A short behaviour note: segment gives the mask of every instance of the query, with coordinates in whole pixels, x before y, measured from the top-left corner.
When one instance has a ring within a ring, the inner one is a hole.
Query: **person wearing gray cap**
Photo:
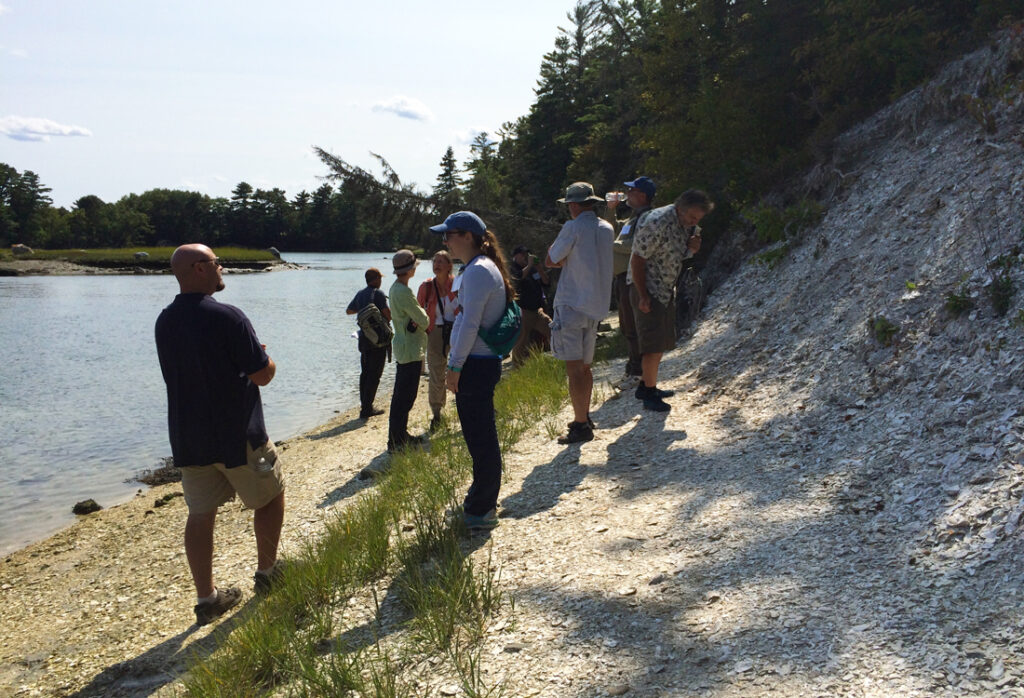
[[[610,223],[597,217],[594,208],[603,199],[594,195],[593,187],[587,182],[577,182],[568,187],[565,197],[557,201],[567,204],[571,218],[564,225],[549,249],[545,264],[551,268],[560,268],[561,272],[554,300],[554,315],[551,325],[551,345],[554,356],[566,362],[569,392],[575,419],[569,424],[567,435],[558,438],[559,443],[567,444],[593,440],[594,436],[589,411],[593,387],[593,375],[590,368],[594,355],[598,324],[609,312],[612,281],[614,231]]]
[[[417,260],[414,253],[406,249],[401,249],[393,256],[393,266],[396,279],[388,292],[394,331],[393,354],[396,365],[396,374],[389,416],[388,453],[393,452],[407,445],[419,445],[423,438],[412,437],[408,432],[408,417],[417,397],[419,383],[427,341],[426,329],[429,321],[428,315],[419,305],[409,285],[417,267]]]

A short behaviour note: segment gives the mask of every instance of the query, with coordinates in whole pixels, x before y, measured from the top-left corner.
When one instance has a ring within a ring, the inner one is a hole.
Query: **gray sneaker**
[[[466,528],[471,531],[480,530],[487,530],[494,529],[499,523],[495,508],[491,510],[482,515],[478,515],[464,514],[464,521]]]
[[[265,596],[272,592],[274,588],[280,585],[283,577],[286,573],[289,566],[287,562],[279,559],[275,563],[269,573],[262,573],[258,571],[254,573],[254,593],[259,596]]]
[[[217,597],[212,601],[208,601],[197,604],[194,608],[196,619],[196,624],[202,626],[211,622],[238,604],[241,598],[241,593],[239,589],[232,587],[224,589],[217,589]]]

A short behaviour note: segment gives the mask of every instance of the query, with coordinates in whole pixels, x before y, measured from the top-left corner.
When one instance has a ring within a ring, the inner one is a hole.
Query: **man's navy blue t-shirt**
[[[179,294],[160,314],[155,327],[158,356],[168,395],[168,424],[174,464],[178,467],[222,463],[229,467],[237,467],[247,463],[246,442],[256,449],[268,441],[259,389],[247,376],[267,367],[269,360],[245,314],[236,307],[221,303],[202,293]]]
[[[381,289],[368,286],[358,292],[348,306],[347,312],[353,312],[357,313],[372,302],[382,311],[387,310],[387,296]],[[374,347],[367,342],[365,348],[374,351],[381,351],[383,348]],[[364,344],[362,340],[362,330],[358,330],[358,335],[360,339],[360,351],[364,350]]]
[[[358,312],[371,302],[377,305],[381,311],[387,310],[387,296],[381,289],[368,286],[358,292],[348,306],[347,311]]]

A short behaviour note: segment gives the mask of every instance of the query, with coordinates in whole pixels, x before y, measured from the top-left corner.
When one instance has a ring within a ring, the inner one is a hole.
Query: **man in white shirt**
[[[554,356],[566,362],[570,398],[575,416],[565,436],[559,437],[559,443],[567,444],[593,440],[593,426],[589,413],[594,378],[590,368],[594,355],[598,323],[607,315],[610,303],[614,230],[608,222],[597,217],[594,208],[603,199],[594,195],[593,187],[584,181],[569,185],[565,197],[557,201],[567,204],[571,219],[565,223],[548,252],[545,266],[562,269],[554,299],[554,316],[551,326],[551,345]]]

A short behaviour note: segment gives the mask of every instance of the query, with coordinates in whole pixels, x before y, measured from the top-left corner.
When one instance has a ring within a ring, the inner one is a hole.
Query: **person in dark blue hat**
[[[641,176],[632,181],[623,182],[626,188],[626,204],[631,210],[631,216],[622,223],[619,233],[614,243],[613,272],[614,276],[613,291],[616,297],[620,330],[627,343],[628,355],[623,378],[614,386],[620,390],[633,390],[639,385],[642,374],[641,356],[637,336],[635,321],[630,302],[627,278],[632,247],[637,222],[642,215],[651,209],[656,191],[656,185],[649,177]]]

